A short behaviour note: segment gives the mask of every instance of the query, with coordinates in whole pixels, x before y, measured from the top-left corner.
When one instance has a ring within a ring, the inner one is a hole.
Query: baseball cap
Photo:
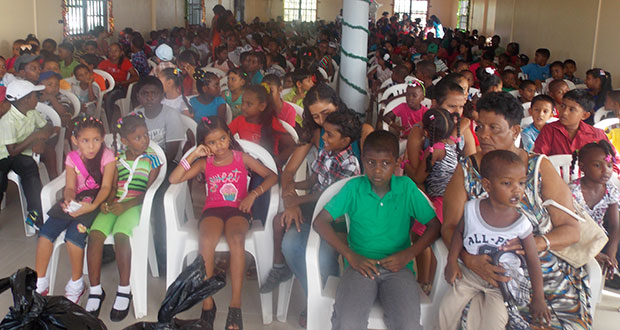
[[[34,91],[40,91],[45,89],[45,86],[39,85],[35,85],[30,82],[26,80],[15,80],[8,85],[6,89],[6,99],[12,102],[21,99],[29,94]]]
[[[16,60],[14,64],[15,71],[19,71],[20,66],[23,65],[30,63],[36,60],[38,60],[42,58],[40,55],[26,54],[19,56]]]
[[[438,46],[436,44],[432,43],[427,47],[427,52],[430,53],[436,54],[438,51]]]
[[[56,77],[57,79],[62,80],[62,76],[59,74],[53,71],[46,71],[42,73],[41,72],[39,79],[39,83],[52,77]]]
[[[173,51],[171,47],[166,44],[161,44],[156,48],[155,53],[158,58],[163,61],[171,61],[173,58]]]

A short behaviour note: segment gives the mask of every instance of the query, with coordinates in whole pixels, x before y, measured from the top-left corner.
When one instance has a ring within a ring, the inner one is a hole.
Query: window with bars
[[[69,35],[80,35],[85,34],[97,26],[103,26],[106,31],[108,30],[108,13],[107,0],[66,0],[66,12],[65,25],[67,25]]]
[[[468,30],[469,26],[470,3],[470,1],[468,0],[459,0],[457,15],[457,29]]]
[[[420,18],[420,24],[422,28],[426,25],[428,9],[428,0],[394,0],[394,12],[401,15],[405,13],[408,14],[412,22],[417,18]]]
[[[317,15],[317,0],[284,0],[284,21],[316,21]]]
[[[188,24],[193,25],[197,25],[201,24],[202,15],[202,11],[201,0],[187,0],[187,20]]]

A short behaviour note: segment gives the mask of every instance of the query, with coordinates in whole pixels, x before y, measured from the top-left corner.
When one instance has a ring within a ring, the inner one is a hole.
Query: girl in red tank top
[[[250,226],[250,211],[256,198],[266,192],[277,183],[277,175],[251,156],[243,152],[224,121],[216,117],[205,117],[197,127],[197,140],[199,144],[191,154],[180,162],[169,178],[170,183],[174,184],[183,182],[193,178],[203,171],[205,176],[206,199],[199,225],[200,236],[199,240],[200,252],[204,259],[207,276],[214,276],[214,262],[215,248],[222,235],[226,237],[230,250],[230,269],[232,281],[232,293],[226,326],[242,329],[241,308],[241,293],[245,269],[245,238]],[[214,300],[210,297],[203,301],[201,318],[208,322],[212,328],[216,310]],[[248,169],[264,178],[264,182],[255,189],[248,192]]]

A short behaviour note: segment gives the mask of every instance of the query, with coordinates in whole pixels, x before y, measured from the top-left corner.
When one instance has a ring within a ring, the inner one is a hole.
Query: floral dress
[[[578,203],[584,207],[584,208],[596,223],[604,229],[603,223],[605,214],[609,205],[613,204],[617,204],[620,200],[620,191],[613,185],[609,183],[606,183],[606,190],[605,194],[601,200],[592,208],[589,207],[586,202],[582,193],[580,179],[577,179],[571,183],[570,187],[574,198]]]
[[[589,286],[589,277],[585,267],[576,268],[549,252],[539,255],[543,277],[543,287],[547,304],[551,309],[552,318],[550,326],[554,329],[577,330],[592,329],[591,302],[591,294]],[[525,195],[521,201],[521,212],[526,216],[533,226],[533,234],[536,236],[548,231],[547,228],[541,228],[541,224],[547,222],[545,218],[549,217],[547,210],[541,206],[543,201],[539,196],[535,196],[534,187],[534,177],[536,164],[539,154],[529,154]],[[461,162],[464,174],[464,184],[469,199],[486,197],[487,193],[483,189],[480,175],[477,170],[478,166],[471,156]],[[529,305],[519,309],[525,321],[532,322],[529,312]],[[461,323],[461,329],[466,329],[466,311]],[[540,179],[538,184],[542,185]]]

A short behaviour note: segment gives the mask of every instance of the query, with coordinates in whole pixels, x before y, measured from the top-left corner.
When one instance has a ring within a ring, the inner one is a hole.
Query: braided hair
[[[84,118],[74,120],[72,135],[77,141],[83,129],[92,128],[97,129],[103,141],[105,133],[103,123],[102,121],[93,117],[82,117]],[[89,173],[84,182],[88,182],[88,176],[93,178],[97,185],[101,185],[103,174],[101,171],[101,162],[104,150],[106,149],[105,145],[103,143],[93,159],[86,159],[84,162],[86,168]]]
[[[573,151],[572,155],[572,159],[570,167],[570,173],[573,174],[577,163],[581,160],[582,161],[587,158],[592,151],[596,149],[603,151],[606,156],[608,156],[611,162],[615,163],[615,153],[613,148],[609,142],[605,140],[601,140],[597,142],[592,142],[587,144],[580,149]]]
[[[194,75],[193,73],[193,77],[196,82],[196,87],[200,95],[204,95],[205,94],[204,89],[211,81],[215,80],[219,82],[219,77],[215,74],[211,72],[205,71],[201,69],[196,69]]]
[[[423,116],[422,122],[425,130],[428,132],[428,137],[431,150],[435,144],[450,137],[451,134],[454,129],[455,122],[453,114],[451,114],[446,110],[442,108],[432,108],[426,112]],[[426,158],[426,168],[427,172],[430,172],[432,165],[432,150]],[[458,153],[460,154],[460,149],[457,142]],[[457,129],[458,134],[460,137],[460,130]]]
[[[135,131],[137,127],[143,127],[147,128],[144,115],[140,112],[134,112],[122,118],[119,118],[115,127],[113,137],[113,147],[116,155],[118,152],[117,136],[116,132],[119,133],[122,138],[126,138]]]
[[[260,144],[268,150],[271,151],[275,151],[275,136],[280,133],[275,132],[272,125],[274,120],[277,120],[275,109],[271,95],[269,86],[265,83],[261,83],[260,85],[252,85],[247,87],[244,93],[245,96],[249,93],[255,95],[257,98],[259,103],[265,103],[266,105],[265,109],[259,114],[259,122],[261,126],[261,131]]]
[[[159,74],[163,76],[166,80],[173,80],[175,87],[180,88],[181,92],[181,96],[190,113],[193,113],[193,109],[188,100],[185,96],[185,93],[183,83],[183,78],[182,74],[183,74],[182,70],[178,68],[164,68]]]

